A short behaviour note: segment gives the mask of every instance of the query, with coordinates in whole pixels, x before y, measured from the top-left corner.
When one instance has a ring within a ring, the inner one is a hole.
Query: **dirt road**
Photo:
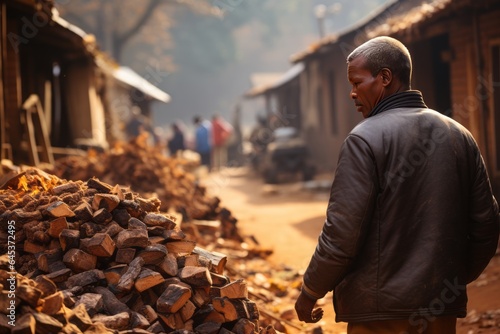
[[[331,180],[331,175],[323,175],[317,178],[319,187],[312,189],[299,182],[276,185],[265,185],[260,178],[244,168],[228,169],[204,176],[203,181],[210,193],[220,198],[223,206],[229,209],[238,220],[238,226],[243,235],[254,235],[263,247],[272,248],[274,252],[268,260],[276,264],[284,264],[298,270],[305,269],[314,250],[324,220]],[[480,279],[469,285],[469,317],[459,321],[457,334],[500,333],[500,256],[497,255]],[[334,316],[330,292],[325,299],[323,307],[325,311],[324,320],[321,324],[324,334],[338,334],[346,332],[346,325],[333,322]],[[489,311],[489,315],[484,314]]]

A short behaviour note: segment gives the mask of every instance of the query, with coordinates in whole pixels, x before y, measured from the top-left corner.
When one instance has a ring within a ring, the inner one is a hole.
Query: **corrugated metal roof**
[[[130,86],[135,88],[140,91],[146,95],[151,97],[159,101],[166,103],[170,102],[171,98],[169,94],[166,93],[157,87],[152,84],[141,76],[128,67],[121,66],[113,71],[113,76],[118,80]]]
[[[305,68],[304,64],[300,62],[294,65],[285,73],[278,76],[274,75],[272,81],[255,86],[246,93],[245,94],[246,97],[254,97],[265,93],[271,90],[276,89],[297,77]]]

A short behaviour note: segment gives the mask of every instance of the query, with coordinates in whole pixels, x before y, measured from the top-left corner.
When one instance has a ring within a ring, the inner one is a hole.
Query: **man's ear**
[[[388,68],[382,68],[379,73],[382,79],[382,82],[383,86],[387,86],[391,83],[393,79],[393,75],[391,70]]]

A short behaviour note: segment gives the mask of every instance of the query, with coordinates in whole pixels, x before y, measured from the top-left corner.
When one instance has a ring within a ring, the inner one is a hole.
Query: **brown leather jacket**
[[[336,321],[355,322],[406,318],[415,325],[420,321],[431,321],[434,316],[449,315],[466,316],[466,284],[477,278],[484,269],[496,250],[499,232],[499,215],[497,202],[493,196],[484,163],[476,143],[469,131],[453,120],[427,108],[398,108],[388,110],[366,119],[356,126],[346,139],[342,147],[329,201],[326,220],[314,254],[304,276],[304,292],[315,298],[320,298],[333,289]]]

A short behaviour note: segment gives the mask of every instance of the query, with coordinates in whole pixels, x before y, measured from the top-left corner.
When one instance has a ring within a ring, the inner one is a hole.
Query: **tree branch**
[[[138,31],[147,21],[150,18],[154,11],[162,2],[161,0],[151,0],[143,14],[129,30],[119,35],[117,34],[115,37],[115,41],[116,51],[121,50],[122,46],[132,37],[138,32]]]

